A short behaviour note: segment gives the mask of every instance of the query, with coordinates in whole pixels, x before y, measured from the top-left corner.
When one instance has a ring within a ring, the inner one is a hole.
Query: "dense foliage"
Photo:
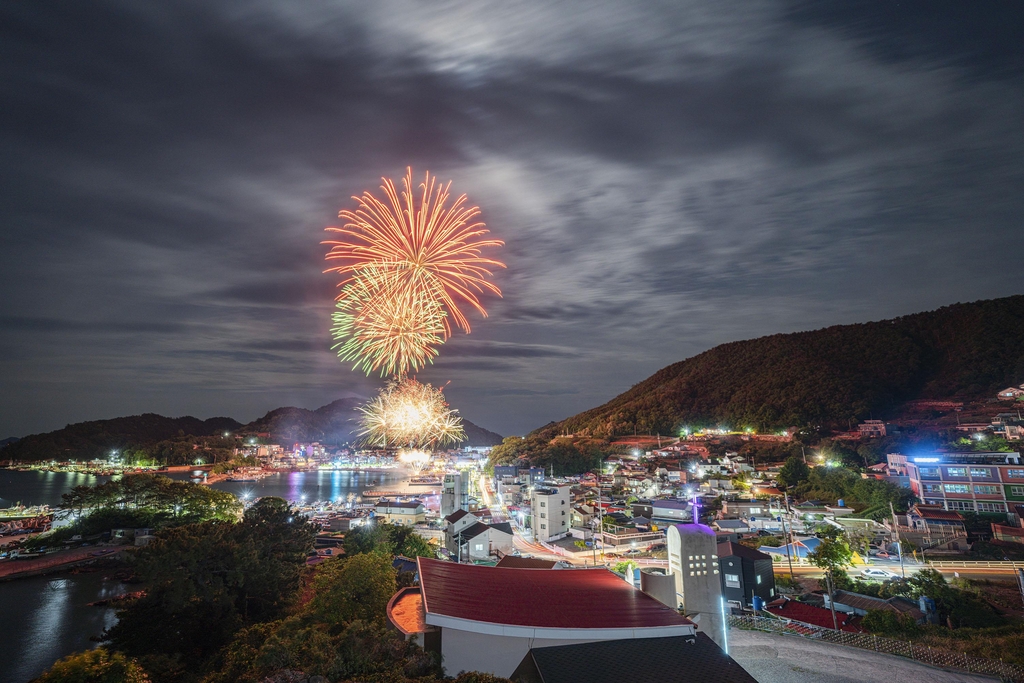
[[[858,516],[882,520],[890,514],[890,502],[896,512],[905,512],[915,501],[912,491],[889,482],[871,478],[862,478],[857,474],[843,467],[822,467],[810,468],[806,478],[796,485],[792,492],[799,499],[809,500],[818,499],[828,501],[844,499],[848,506],[859,508]]]
[[[161,532],[158,539],[138,552],[134,559],[137,573],[147,586],[145,595],[119,614],[119,621],[108,633],[113,648],[140,659],[145,665],[156,659],[168,659],[171,666],[204,659],[222,647],[240,627],[278,617],[294,597],[307,552],[311,550],[315,533],[311,525],[295,517],[284,500],[265,497],[249,508],[240,523],[210,521]]]
[[[103,648],[98,648],[93,650],[73,654],[58,661],[47,671],[35,680],[31,683],[148,683],[150,679],[139,664],[119,653],[112,653]]]
[[[565,420],[545,432],[566,433],[600,438],[638,432],[674,434],[684,425],[727,425],[768,431],[797,426],[847,426],[850,420],[886,416],[907,400],[918,398],[981,397],[1024,381],[1024,347],[1018,341],[1024,337],[1024,295],[950,306],[933,311],[880,322],[832,327],[811,332],[777,335],[721,345],[697,356],[665,368],[604,405]]]
[[[232,419],[220,417],[202,420],[192,417],[170,418],[154,414],[145,414],[136,416],[86,422],[69,425],[60,430],[25,437],[0,449],[0,460],[34,461],[103,459],[109,456],[112,450],[133,453],[142,450],[142,457],[152,456],[147,448],[185,436],[213,436],[236,430],[243,425]]]
[[[551,438],[548,434],[534,433],[525,438],[519,437],[506,437],[501,444],[493,448],[488,459],[489,466],[516,464],[522,462],[554,471],[555,475],[574,474],[599,469],[604,458],[619,451],[606,440],[590,439]]]
[[[365,553],[377,553],[389,555],[399,555],[409,558],[435,556],[434,550],[427,541],[410,526],[390,524],[379,522],[373,525],[357,527],[346,533],[342,544],[347,558]]]
[[[52,545],[65,541],[75,535],[89,536],[119,528],[145,528],[160,529],[210,520],[236,521],[241,513],[242,505],[233,494],[202,485],[172,480],[165,476],[146,474],[131,474],[94,487],[78,486],[62,496],[61,509],[71,515],[71,523],[31,540],[31,545]]]

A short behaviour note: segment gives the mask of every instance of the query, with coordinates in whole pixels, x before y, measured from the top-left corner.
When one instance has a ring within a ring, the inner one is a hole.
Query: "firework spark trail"
[[[464,440],[465,436],[461,420],[456,411],[449,408],[440,389],[435,389],[429,384],[423,384],[413,379],[404,379],[399,381],[392,380],[373,401],[359,408],[363,415],[363,430],[359,433],[370,443],[377,445],[417,448],[449,444]]]
[[[422,291],[429,291],[429,283],[418,282],[370,267],[356,275],[347,286],[347,297],[337,302],[333,320],[332,334],[336,342],[333,347],[342,361],[353,361],[368,374],[380,370],[381,376],[388,375],[403,377],[411,370],[417,370],[438,355],[436,346],[443,343],[445,312],[435,296],[422,296]]]
[[[487,315],[477,295],[488,292],[501,296],[500,289],[486,278],[493,275],[492,268],[505,267],[502,262],[483,256],[483,249],[502,246],[501,240],[483,238],[489,233],[482,222],[474,221],[480,213],[478,206],[466,206],[466,195],[461,195],[448,207],[450,183],[440,184],[428,173],[420,188],[419,202],[413,190],[412,169],[408,168],[403,181],[404,189],[400,194],[392,180],[384,178],[382,188],[387,201],[381,201],[368,192],[354,198],[358,204],[356,211],[342,210],[338,216],[347,221],[344,226],[326,228],[343,236],[343,241],[328,240],[323,243],[332,246],[326,258],[343,262],[324,272],[337,272],[348,277],[340,283],[339,302],[349,296],[348,285],[369,267],[420,283],[429,283],[423,296],[436,296],[444,307],[446,315],[443,321],[445,339],[452,334],[451,323],[469,333],[470,325],[458,302],[468,303],[483,315]]]

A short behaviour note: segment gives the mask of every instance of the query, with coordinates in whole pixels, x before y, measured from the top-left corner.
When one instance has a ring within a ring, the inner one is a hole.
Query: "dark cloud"
[[[329,331],[335,276],[321,274],[324,232],[350,197],[411,166],[438,172],[480,205],[493,232],[505,240],[508,269],[495,274],[506,298],[488,301],[489,319],[473,318],[473,336],[452,338],[422,377],[441,384],[468,419],[502,433],[520,432],[603,402],[661,367],[727,340],[909,313],[953,302],[1020,293],[1024,170],[1024,49],[1017,35],[1022,13],[1016,3],[750,3],[590,3],[584,14],[555,3],[377,3],[326,5],[221,0],[217,2],[6,4],[0,7],[0,372],[0,437],[48,429],[79,419],[143,412],[230,414],[245,421],[285,402],[315,408],[348,391],[368,396],[381,380],[361,377],[333,358]]]

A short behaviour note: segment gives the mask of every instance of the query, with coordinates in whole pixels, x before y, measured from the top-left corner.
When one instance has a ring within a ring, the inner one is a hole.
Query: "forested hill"
[[[104,458],[113,450],[144,448],[181,436],[212,436],[227,431],[233,431],[243,425],[231,418],[219,417],[202,420],[189,416],[173,418],[148,413],[140,415],[72,424],[62,429],[47,433],[31,435],[8,444],[0,450],[0,460],[36,461],[54,459],[83,459]]]
[[[976,398],[994,396],[999,389],[1024,383],[1024,295],[951,306],[881,322],[836,326],[809,332],[782,334],[720,345],[696,356],[667,367],[603,405],[536,431],[547,434],[568,433],[598,437],[639,433],[673,434],[684,425],[750,427],[763,431],[795,426],[847,427],[849,419],[885,418],[906,401],[921,398]]]

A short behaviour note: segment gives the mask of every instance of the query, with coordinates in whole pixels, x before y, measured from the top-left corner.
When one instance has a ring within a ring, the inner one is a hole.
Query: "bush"
[[[143,669],[134,661],[119,653],[111,653],[102,647],[94,650],[73,654],[58,661],[47,671],[39,677],[34,679],[33,683],[145,683],[150,680]]]

